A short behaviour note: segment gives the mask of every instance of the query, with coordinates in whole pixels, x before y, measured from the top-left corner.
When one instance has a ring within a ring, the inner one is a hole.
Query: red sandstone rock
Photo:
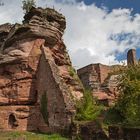
[[[1,121],[0,128],[2,130],[38,130],[44,132],[60,132],[64,130],[68,131],[70,127],[73,116],[76,110],[75,105],[75,100],[79,100],[82,96],[83,88],[79,83],[78,77],[72,76],[69,70],[71,67],[71,63],[64,44],[62,38],[63,33],[66,25],[65,17],[52,9],[32,8],[30,12],[26,15],[22,25],[17,24],[12,27],[10,31],[7,35],[5,40],[2,42],[0,60],[0,123]]]

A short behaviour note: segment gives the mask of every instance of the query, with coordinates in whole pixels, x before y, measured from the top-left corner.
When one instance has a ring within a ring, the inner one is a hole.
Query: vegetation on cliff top
[[[22,1],[23,7],[22,5],[23,10],[25,13],[25,14],[29,12],[32,7],[36,7],[35,0],[24,0]]]

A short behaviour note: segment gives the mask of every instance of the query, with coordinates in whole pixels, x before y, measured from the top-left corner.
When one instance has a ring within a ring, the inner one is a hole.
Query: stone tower
[[[137,64],[136,55],[136,50],[134,49],[130,49],[127,54],[127,65],[133,65]]]

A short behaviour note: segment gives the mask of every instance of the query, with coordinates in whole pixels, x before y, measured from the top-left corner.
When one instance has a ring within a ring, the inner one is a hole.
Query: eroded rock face
[[[65,130],[69,130],[73,116],[74,116],[76,108],[75,107],[75,101],[80,99],[83,94],[83,87],[79,84],[79,80],[71,65],[71,63],[64,44],[62,38],[63,33],[66,26],[65,17],[52,9],[32,8],[30,12],[26,16],[25,14],[24,20],[22,25],[17,24],[13,26],[8,27],[7,35],[3,41],[2,40],[0,59],[0,123],[1,121],[0,128],[2,130],[33,130],[45,132],[61,132]]]

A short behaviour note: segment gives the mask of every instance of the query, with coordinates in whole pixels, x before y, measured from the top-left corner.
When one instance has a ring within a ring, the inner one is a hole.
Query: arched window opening
[[[16,119],[15,115],[11,114],[9,116],[9,123],[8,121],[9,126],[11,129],[15,129],[18,125],[18,123]]]

